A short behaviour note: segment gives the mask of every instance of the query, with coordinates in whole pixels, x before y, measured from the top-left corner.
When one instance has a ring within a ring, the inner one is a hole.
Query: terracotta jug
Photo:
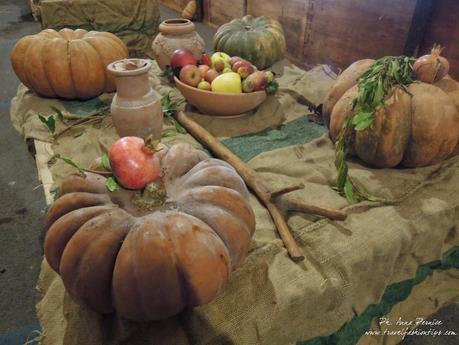
[[[159,97],[153,91],[148,76],[148,72],[152,65],[152,61],[144,59],[123,59],[112,63],[106,66],[115,78],[117,91],[112,101],[111,108],[111,114],[113,123],[120,137],[129,136],[136,136],[145,138],[151,134],[155,140],[159,140],[161,136],[163,121],[163,116],[161,104]]]
[[[176,49],[183,48],[191,50],[198,61],[204,51],[205,44],[203,39],[195,30],[195,26],[189,19],[170,19],[162,22],[159,26],[160,33],[157,35],[152,44],[152,48],[154,56],[160,68],[163,69],[170,64],[170,60],[171,56]]]

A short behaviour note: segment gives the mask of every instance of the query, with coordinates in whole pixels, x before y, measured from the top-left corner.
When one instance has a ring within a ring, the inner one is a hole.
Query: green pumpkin
[[[224,52],[231,56],[239,56],[249,61],[259,69],[264,69],[271,66],[277,61],[284,57],[286,50],[286,44],[283,29],[279,22],[271,18],[262,16],[258,18],[248,15],[241,18],[235,19],[221,26],[216,33],[213,40],[214,51],[219,52]]]

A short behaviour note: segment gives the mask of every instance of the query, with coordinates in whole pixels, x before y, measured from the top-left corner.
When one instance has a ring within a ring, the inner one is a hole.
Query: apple
[[[212,83],[211,82],[211,87],[213,92],[229,93],[242,93],[241,79],[238,73],[233,72],[229,72],[220,75],[214,79]]]
[[[233,66],[236,62],[244,60],[244,59],[238,56],[234,56],[230,58],[230,65]]]
[[[186,65],[180,70],[179,79],[184,83],[191,86],[195,87],[200,83],[201,79],[201,74],[199,68],[195,65]]]
[[[205,53],[203,53],[201,57],[200,62],[202,65],[206,65],[210,67],[212,66],[212,64],[211,57]]]
[[[224,69],[224,68],[228,66],[230,67],[230,62],[231,58],[228,54],[221,52],[215,52],[211,57],[212,67],[219,71],[219,68],[217,68],[217,65],[221,67],[220,71]],[[220,61],[223,61],[224,64],[222,65]]]
[[[179,69],[185,66],[186,65],[196,65],[197,63],[196,59],[192,51],[188,49],[178,49],[173,52],[173,53],[171,57],[170,65],[175,71],[175,69]]]
[[[209,69],[205,75],[204,78],[207,82],[212,83],[213,80],[220,75],[219,72],[214,69]]]
[[[124,137],[117,140],[111,147],[109,151],[109,159],[112,170],[119,183],[126,188],[131,189],[143,189],[148,184],[153,181],[158,177],[160,170],[160,162],[155,152],[145,147],[145,143],[143,139],[138,137]]]
[[[243,82],[242,84],[242,88],[243,92],[248,93],[250,92],[264,90],[268,84],[268,81],[264,71],[256,71],[248,76]]]
[[[209,66],[204,64],[205,65],[199,65],[198,67],[201,74],[201,76],[203,79],[205,75],[210,68]]]
[[[273,81],[274,79],[274,73],[271,71],[265,71],[265,75],[267,79],[268,83]]]
[[[205,81],[201,81],[198,85],[197,88],[203,90],[211,91],[211,84],[208,82],[204,80]]]
[[[243,79],[245,78],[254,72],[255,72],[255,69],[253,65],[249,62],[245,60],[241,60],[234,63],[234,64],[232,68],[233,71],[240,74]]]
[[[222,72],[223,73],[227,73],[232,72],[231,68],[229,67],[225,67]]]

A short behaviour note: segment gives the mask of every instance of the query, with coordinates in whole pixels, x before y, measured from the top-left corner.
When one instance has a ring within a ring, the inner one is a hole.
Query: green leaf
[[[101,157],[101,164],[104,169],[108,171],[112,171],[112,170],[108,155],[107,154],[103,154]]]
[[[56,201],[58,199],[60,192],[58,187],[53,187],[55,188],[50,189],[50,193],[53,198],[53,201]]]
[[[55,132],[55,120],[53,115],[52,117],[52,115],[46,118],[43,116],[39,114],[38,113],[39,120],[47,126],[48,131],[52,134],[56,133]]]
[[[360,112],[353,116],[352,123],[354,126],[355,130],[360,131],[365,130],[371,127],[373,120],[373,113],[369,112]]]
[[[165,138],[170,137],[176,136],[177,135],[177,131],[174,129],[170,129],[166,130],[161,133],[161,137]]]
[[[59,120],[63,121],[64,120],[64,116],[61,110],[52,105],[49,105],[49,106],[56,114]]]
[[[278,92],[279,84],[278,85],[277,81],[274,80],[270,82],[269,82],[266,88],[265,87],[265,92],[269,95],[273,95]]]
[[[114,177],[109,177],[106,181],[106,187],[108,191],[113,192],[117,190],[119,186],[117,182]]]
[[[352,204],[356,203],[357,201],[354,195],[354,187],[352,183],[348,177],[344,186],[344,193],[346,197],[347,200]]]
[[[60,156],[60,154],[55,154],[51,159],[56,158],[54,159],[59,159],[63,161],[69,165],[77,169],[79,174],[83,177],[86,177],[86,174],[83,169],[76,164],[72,159],[65,157]]]

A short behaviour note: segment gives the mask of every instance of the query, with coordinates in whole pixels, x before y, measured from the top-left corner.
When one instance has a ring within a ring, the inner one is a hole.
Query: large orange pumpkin
[[[248,199],[249,195],[243,180],[230,165],[220,160],[209,158],[204,152],[194,149],[187,144],[179,144],[171,147],[162,157],[162,178],[167,194],[166,202],[152,211],[143,211],[135,206],[135,199],[139,192],[122,189],[107,193],[104,176],[89,174],[84,178],[73,174],[61,184],[61,196],[52,206],[47,215],[46,223],[45,256],[51,267],[60,274],[67,290],[74,298],[85,303],[99,313],[109,313],[116,310],[120,315],[133,320],[161,320],[176,314],[186,307],[200,305],[211,301],[228,281],[230,272],[241,264],[249,249],[251,237],[255,229],[255,218]]]
[[[400,164],[407,167],[417,167],[435,164],[449,157],[453,152],[459,140],[459,103],[457,89],[458,83],[448,77],[434,84],[415,82],[408,86],[408,93],[396,87],[386,100],[386,106],[375,110],[373,126],[369,130],[361,131],[355,131],[351,134],[352,140],[350,151],[366,162],[377,167],[386,168],[394,167]],[[338,77],[336,82],[330,91],[324,105],[324,112],[325,118],[329,118],[330,135],[332,140],[336,142],[345,119],[353,114],[352,103],[358,94],[357,80],[373,65],[374,60],[362,60],[353,64]]]
[[[58,97],[66,99],[87,99],[95,97],[105,92],[113,92],[115,88],[115,83],[113,78],[106,69],[107,65],[114,61],[128,57],[128,50],[124,43],[113,34],[106,32],[64,29],[57,31],[50,29],[46,29],[37,34],[26,36],[20,39],[12,50],[11,58],[12,66],[16,74],[23,84],[40,96],[49,97]]]

